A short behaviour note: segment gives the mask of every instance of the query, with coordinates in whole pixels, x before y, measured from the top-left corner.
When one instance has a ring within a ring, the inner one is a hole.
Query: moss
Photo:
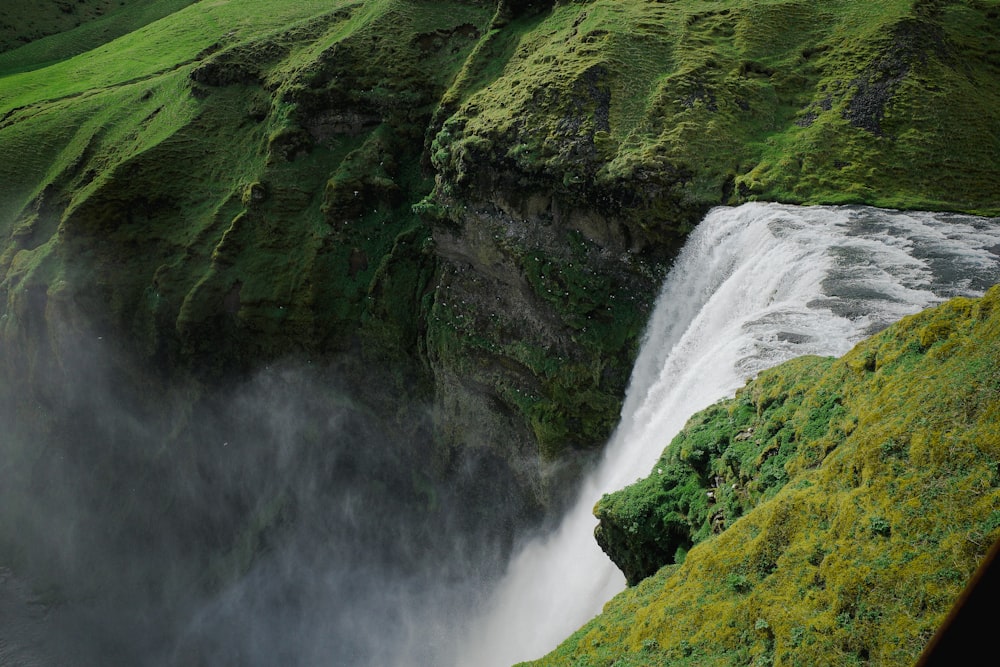
[[[635,585],[611,601],[602,613],[537,664],[581,664],[619,660],[641,664],[854,664],[867,661],[903,666],[914,661],[999,533],[995,517],[1000,505],[1000,481],[997,477],[1000,319],[997,315],[1000,288],[994,287],[981,300],[958,299],[904,320],[861,344],[840,360],[799,359],[770,370],[731,398],[695,416],[667,450],[650,477],[602,500],[597,509],[604,529],[628,533],[630,518],[644,539],[618,544],[623,562],[642,565],[631,578]],[[768,487],[755,478],[746,485],[758,484],[744,515],[713,536],[695,534],[705,485],[698,472],[744,466],[748,459],[725,454],[759,437],[781,441],[783,432],[795,446],[783,465],[787,480]],[[655,566],[673,561],[670,548],[653,549],[671,539],[695,542],[680,565]],[[669,473],[680,479],[662,484]],[[951,346],[947,356],[935,351]]]
[[[665,450],[650,477],[623,490],[603,496],[594,509],[600,522],[595,534],[598,542],[633,585],[674,560],[678,551],[685,554],[692,546],[713,535],[721,532],[761,502],[773,496],[788,480],[784,465],[797,453],[799,441],[813,441],[825,435],[831,424],[831,406],[839,406],[839,397],[824,396],[803,405],[803,397],[832,363],[831,359],[803,358],[778,370],[766,371],[733,400],[725,401],[692,418]]]
[[[502,74],[468,81],[450,95],[462,104],[444,126],[450,136],[433,155],[440,172],[438,191],[444,200],[457,189],[475,192],[491,178],[528,179],[570,201],[583,199],[594,209],[627,218],[634,232],[662,242],[705,206],[756,198],[802,203],[870,203],[875,205],[995,211],[997,203],[989,177],[978,167],[997,146],[973,138],[992,135],[986,128],[995,122],[993,87],[984,84],[995,76],[995,65],[983,51],[999,37],[994,14],[973,3],[958,3],[931,12],[901,1],[866,9],[846,2],[812,7],[802,3],[727,2],[707,8],[701,3],[567,3],[557,5],[543,20],[512,24],[492,39],[515,45],[493,53],[492,73],[506,60]],[[960,117],[962,157],[954,150],[953,133],[941,130]]]

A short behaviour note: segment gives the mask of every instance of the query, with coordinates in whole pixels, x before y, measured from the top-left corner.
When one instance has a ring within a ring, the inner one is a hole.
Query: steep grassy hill
[[[0,10],[0,66],[5,71],[37,69],[93,49],[190,5],[197,0],[58,0],[54,2],[33,2],[29,0],[8,0]]]
[[[859,345],[841,359],[802,358],[767,371],[731,398],[695,415],[665,451],[650,477],[602,499],[596,506],[598,541],[634,584],[539,665],[803,665],[912,665],[1000,531],[1000,287],[993,287],[982,300],[957,299],[904,320]]]
[[[736,0],[724,2],[505,2],[160,0],[152,3],[76,3],[61,22],[45,12],[61,3],[10,4],[8,28],[28,43],[0,54],[0,329],[11,374],[27,379],[58,369],[61,337],[86,331],[113,338],[128,356],[127,373],[142,393],[179,372],[204,389],[289,355],[333,364],[388,411],[415,398],[433,405],[441,471],[471,442],[509,461],[533,496],[549,497],[553,461],[601,446],[615,421],[640,331],[671,255],[708,206],[757,198],[809,203],[848,202],[997,213],[1000,116],[1000,10],[996,1],[879,3]]]

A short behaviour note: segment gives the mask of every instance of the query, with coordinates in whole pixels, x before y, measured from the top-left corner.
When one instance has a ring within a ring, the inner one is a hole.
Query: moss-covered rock
[[[763,373],[734,400],[723,401],[696,415],[664,451],[651,476],[620,491],[605,495],[596,505],[595,514],[600,521],[595,533],[598,543],[624,573],[631,586],[668,564],[682,561],[693,545],[728,528],[733,522],[776,493],[789,481],[785,465],[797,453],[800,440],[820,436],[843,412],[840,395],[813,391],[816,384],[834,361],[827,358],[804,357]]]
[[[538,664],[586,664],[612,661],[629,665],[758,664],[912,664],[1000,531],[1000,286],[981,299],[958,299],[906,319],[861,344],[838,361],[803,358],[767,371],[736,395],[695,416],[667,450],[649,478],[601,500],[597,508],[606,545],[635,585],[609,603],[601,614]],[[682,564],[675,554],[693,544]]]

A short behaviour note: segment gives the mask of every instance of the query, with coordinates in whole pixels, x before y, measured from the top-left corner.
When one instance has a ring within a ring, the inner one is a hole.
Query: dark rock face
[[[552,8],[557,0],[500,0],[499,5],[500,11],[511,17],[518,17],[535,14]]]
[[[502,448],[527,461],[540,456],[547,466],[561,460],[559,480],[525,467],[526,483],[544,498],[558,492],[560,481],[601,446],[615,424],[642,322],[647,315],[657,281],[623,246],[601,218],[580,216],[571,223],[540,196],[522,203],[543,207],[524,214],[506,202],[462,206],[459,226],[440,224],[434,227],[435,252],[441,260],[428,327],[428,353],[435,375],[440,423],[450,425],[441,437],[454,448],[472,432],[483,444],[502,443]],[[607,239],[607,247],[590,240],[595,237]]]
[[[250,65],[246,63],[230,61],[223,59],[213,59],[205,62],[193,70],[190,75],[192,81],[212,87],[220,87],[238,84],[246,85],[259,83],[259,73]]]

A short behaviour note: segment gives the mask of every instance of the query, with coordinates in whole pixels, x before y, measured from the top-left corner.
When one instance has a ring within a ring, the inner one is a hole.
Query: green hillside
[[[30,0],[8,0],[0,9],[0,53],[12,50],[45,37],[76,29],[98,19],[113,15],[127,4],[124,0],[60,0],[49,2],[37,2]],[[140,3],[133,1],[128,4],[134,6]]]
[[[197,0],[157,0],[149,1],[127,0],[64,0],[53,2],[37,2],[30,0],[8,0],[0,10],[0,70],[8,72],[24,69],[36,69],[91,50],[192,4]]]
[[[597,539],[636,584],[610,602],[603,612],[537,665],[909,665],[913,663],[1000,532],[1000,288],[995,287],[981,300],[958,299],[906,319],[861,344],[841,359],[802,358],[767,371],[731,398],[697,414],[667,448],[650,477],[602,499],[594,510],[600,520]]]
[[[80,26],[51,23],[51,33],[0,55],[0,291],[5,315],[0,330],[9,347],[53,344],[54,319],[65,318],[122,338],[141,369],[184,371],[206,385],[290,355],[340,362],[365,385],[370,368],[392,368],[379,380],[390,404],[402,393],[433,402],[442,453],[462,447],[460,434],[478,428],[483,444],[504,456],[569,459],[601,445],[615,422],[640,331],[662,275],[684,235],[711,205],[761,199],[811,203],[847,202],[998,213],[1000,21],[996,2],[636,2],[419,2],[415,0],[160,2],[109,7],[96,2],[75,7]],[[543,473],[517,464],[526,485],[545,495]],[[39,25],[50,18],[21,9]]]

